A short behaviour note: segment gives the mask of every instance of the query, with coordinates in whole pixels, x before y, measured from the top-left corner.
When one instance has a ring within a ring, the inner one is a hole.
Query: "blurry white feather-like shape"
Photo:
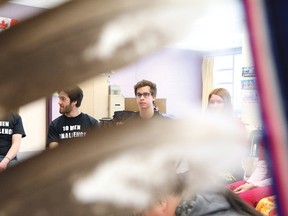
[[[133,143],[134,147],[113,156],[113,158],[108,158],[85,177],[81,178],[73,184],[73,193],[77,200],[84,203],[92,203],[107,202],[122,206],[133,206],[137,208],[141,208],[146,206],[155,199],[160,198],[156,195],[172,192],[177,183],[177,177],[176,172],[183,172],[183,164],[189,171],[186,175],[186,179],[189,183],[185,189],[189,193],[194,194],[209,189],[208,186],[214,187],[216,183],[211,177],[238,164],[245,151],[244,150],[245,134],[238,121],[219,115],[194,113],[183,119],[141,122],[142,126],[140,131],[138,127],[131,127],[128,133],[123,133],[123,136],[119,137],[115,141],[117,145],[123,143]],[[181,168],[178,165],[182,163]]]

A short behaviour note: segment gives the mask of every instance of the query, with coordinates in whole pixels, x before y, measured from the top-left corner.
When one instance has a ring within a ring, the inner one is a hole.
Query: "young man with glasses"
[[[146,80],[140,80],[134,87],[134,92],[136,97],[136,101],[139,109],[139,112],[137,116],[136,114],[136,118],[140,118],[144,120],[147,120],[152,118],[159,117],[166,118],[161,114],[159,113],[158,108],[155,104],[155,101],[157,93],[157,88],[156,84],[150,81]]]

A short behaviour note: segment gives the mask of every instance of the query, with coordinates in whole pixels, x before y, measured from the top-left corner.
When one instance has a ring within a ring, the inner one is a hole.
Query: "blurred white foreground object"
[[[125,206],[144,207],[157,198],[157,194],[165,194],[173,191],[177,184],[177,165],[180,162],[185,165],[180,171],[185,172],[185,168],[190,170],[185,174],[189,183],[186,189],[189,193],[193,194],[214,187],[216,183],[212,178],[218,173],[230,168],[240,163],[245,151],[244,150],[246,135],[238,122],[236,122],[223,116],[208,114],[202,115],[198,112],[185,118],[176,120],[140,122],[141,127],[132,127],[120,137],[114,139],[116,145],[121,145],[120,143],[130,143],[133,147],[124,151],[105,161],[94,169],[91,173],[75,182],[73,188],[73,192],[77,200],[84,203],[103,202],[109,202],[116,205]]]

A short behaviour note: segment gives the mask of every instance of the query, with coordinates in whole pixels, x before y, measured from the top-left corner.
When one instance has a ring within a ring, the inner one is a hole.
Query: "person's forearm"
[[[21,138],[22,140],[22,135],[15,134],[14,136],[13,134],[12,140],[12,144],[9,150],[6,155],[6,157],[10,160],[14,159],[17,154],[18,154],[20,148]]]
[[[256,168],[250,177],[249,176],[248,182],[256,182],[261,181],[267,179],[271,177],[268,170],[267,164],[266,162],[261,160],[262,161],[259,161]]]
[[[10,161],[13,160],[19,151],[20,148],[20,144],[13,144],[7,153],[5,157],[7,157]]]

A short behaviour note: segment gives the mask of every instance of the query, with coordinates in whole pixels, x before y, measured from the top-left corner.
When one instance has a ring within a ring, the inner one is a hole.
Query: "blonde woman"
[[[233,114],[233,110],[231,98],[230,93],[224,88],[217,88],[213,90],[212,90],[209,95],[208,98],[208,105],[207,109],[210,111],[223,112],[230,114]]]

